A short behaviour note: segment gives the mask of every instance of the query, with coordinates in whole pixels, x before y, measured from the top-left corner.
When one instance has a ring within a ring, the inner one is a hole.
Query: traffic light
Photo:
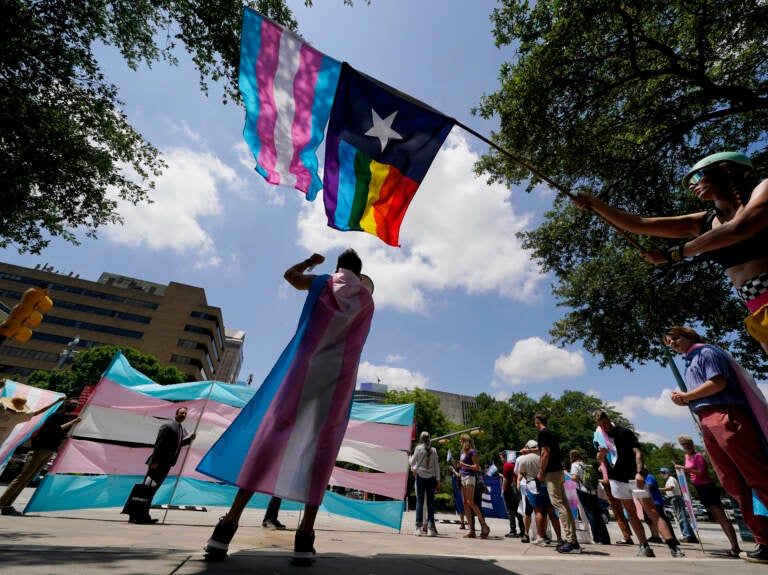
[[[45,289],[32,287],[26,290],[22,297],[22,301],[14,306],[5,320],[0,325],[0,337],[11,338],[21,342],[26,342],[31,338],[32,332],[31,327],[37,327],[42,321],[43,317],[42,312],[47,312],[53,306],[53,302]]]

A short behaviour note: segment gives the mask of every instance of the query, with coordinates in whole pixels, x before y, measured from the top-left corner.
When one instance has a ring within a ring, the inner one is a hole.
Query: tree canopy
[[[768,37],[768,6],[758,0],[632,0],[620,3],[607,0],[543,0],[533,3],[522,0],[501,0],[492,15],[497,46],[514,46],[517,58],[501,67],[499,90],[485,97],[476,111],[483,117],[499,117],[501,126],[494,141],[569,190],[586,189],[613,206],[643,215],[676,215],[705,209],[680,186],[681,177],[700,158],[715,151],[736,150],[750,153],[759,174],[766,163],[765,137],[768,126],[768,65],[765,48]],[[663,360],[661,334],[672,324],[687,324],[700,328],[705,339],[730,347],[749,370],[765,375],[767,366],[758,345],[743,331],[742,317],[746,314],[721,269],[698,261],[658,269],[645,262],[634,248],[589,212],[581,212],[560,195],[540,227],[522,234],[524,243],[545,271],[556,277],[554,296],[568,310],[549,332],[558,343],[581,343],[588,352],[601,356],[601,367]],[[498,154],[485,156],[477,168],[494,180],[509,183],[527,182],[529,191],[540,182],[520,166]],[[645,248],[668,247],[662,240],[638,238]]]
[[[161,61],[177,64],[177,44],[185,48],[199,71],[201,89],[207,92],[209,82],[221,82],[224,100],[238,99],[237,81],[243,2],[232,0],[127,2],[63,2],[59,0],[12,0],[0,3],[0,188],[4,200],[0,216],[0,249],[14,244],[20,252],[39,253],[55,235],[76,243],[75,229],[82,228],[92,237],[101,226],[122,221],[116,209],[118,197],[134,203],[151,202],[150,189],[164,166],[160,153],[131,125],[118,98],[118,88],[106,80],[94,50],[101,44],[118,49],[131,69]],[[284,0],[254,0],[247,4],[289,28],[297,25]]]
[[[121,351],[133,368],[139,371],[157,383],[163,385],[181,383],[190,380],[189,376],[172,366],[162,366],[155,356],[144,354],[135,349],[116,346],[101,346],[78,352],[75,356],[70,370],[34,371],[28,378],[29,385],[63,393],[71,397],[78,397],[85,386],[98,384],[101,375],[109,366],[116,353]]]

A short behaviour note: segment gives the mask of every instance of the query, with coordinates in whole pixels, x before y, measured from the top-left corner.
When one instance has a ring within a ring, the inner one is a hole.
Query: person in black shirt
[[[654,523],[670,550],[672,557],[678,558],[685,557],[674,535],[657,511],[645,482],[646,475],[643,456],[637,436],[628,428],[614,425],[605,411],[599,409],[593,414],[599,428],[595,431],[598,461],[606,463],[611,492],[621,503],[628,516],[631,527],[640,542],[637,557],[656,557],[649,545],[643,525],[638,516],[634,500],[641,504],[644,512]],[[604,438],[603,442],[597,441],[598,434]]]
[[[12,515],[19,516],[23,514],[11,506],[18,496],[31,480],[35,478],[58,450],[69,429],[82,420],[74,413],[79,405],[77,400],[72,399],[65,402],[63,408],[57,411],[45,420],[38,432],[32,439],[32,449],[28,454],[22,469],[8,486],[0,499],[0,514],[5,515]]]
[[[543,414],[536,414],[534,418],[534,424],[538,430],[538,442],[541,458],[541,470],[537,479],[546,483],[547,490],[553,506],[556,509],[562,525],[566,541],[556,547],[559,553],[581,553],[581,549],[576,537],[575,525],[565,492],[564,485],[565,480],[560,449],[559,437],[548,428],[548,417]]]

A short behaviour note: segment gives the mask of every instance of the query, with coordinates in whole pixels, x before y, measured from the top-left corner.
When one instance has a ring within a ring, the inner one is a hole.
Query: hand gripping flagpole
[[[535,176],[548,184],[560,194],[566,196],[572,200],[576,198],[574,194],[550,178],[528,163],[515,156],[486,137],[462,123],[454,119],[454,123],[458,126],[486,143],[505,157],[527,170]],[[616,231],[620,235],[629,243],[641,252],[647,252],[642,246],[624,230],[620,228],[595,211],[589,208],[590,211]]]
[[[173,498],[177,489],[180,480],[183,474],[184,467],[190,451],[191,449],[191,442],[185,452],[178,474],[168,501],[167,507],[164,512],[161,524],[164,524],[169,510],[172,504]],[[212,393],[215,382],[212,380],[207,397],[201,409],[200,417],[198,419],[193,430],[192,435],[196,434]]]

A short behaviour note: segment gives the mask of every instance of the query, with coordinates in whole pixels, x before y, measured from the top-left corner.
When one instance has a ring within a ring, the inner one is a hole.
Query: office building
[[[243,349],[246,332],[241,330],[234,330],[225,328],[225,345],[221,363],[218,370],[217,380],[227,383],[237,383],[239,374],[244,360]]]
[[[55,306],[44,314],[43,322],[33,330],[32,338],[24,343],[8,339],[0,347],[0,375],[22,382],[35,370],[50,370],[60,366],[66,370],[65,360],[68,347],[73,352],[101,345],[113,345],[131,347],[158,358],[160,364],[173,366],[186,373],[190,381],[219,379],[225,348],[225,329],[220,308],[208,305],[203,288],[172,282],[166,285],[104,272],[96,282],[82,279],[73,273],[63,274],[46,265],[33,269],[0,263],[0,301],[10,306],[16,305],[28,287],[46,287]],[[236,359],[225,371],[228,378],[238,366]],[[242,348],[239,357],[242,363]]]

